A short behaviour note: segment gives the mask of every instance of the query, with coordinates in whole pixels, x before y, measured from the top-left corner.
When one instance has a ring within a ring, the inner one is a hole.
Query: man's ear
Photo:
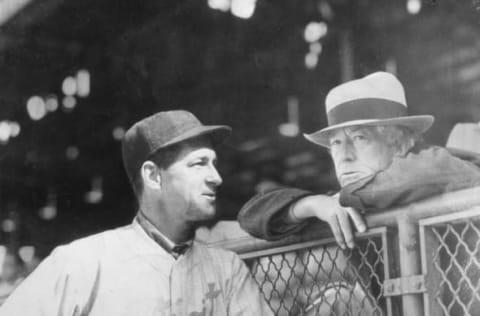
[[[159,169],[153,162],[148,160],[143,163],[141,167],[140,173],[143,181],[144,187],[148,187],[154,189],[159,189],[161,186],[161,179]]]
[[[408,139],[402,142],[399,142],[398,146],[397,147],[396,145],[397,149],[395,153],[395,156],[400,157],[405,157],[411,149],[412,148],[413,148],[415,144],[415,140],[413,139]]]

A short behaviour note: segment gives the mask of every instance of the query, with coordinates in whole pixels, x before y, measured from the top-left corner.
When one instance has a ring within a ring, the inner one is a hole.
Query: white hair
[[[393,146],[400,155],[404,156],[418,143],[422,141],[422,137],[421,134],[415,132],[409,128],[404,126],[398,125],[379,125],[374,127],[379,134],[383,136],[385,140],[388,145]]]

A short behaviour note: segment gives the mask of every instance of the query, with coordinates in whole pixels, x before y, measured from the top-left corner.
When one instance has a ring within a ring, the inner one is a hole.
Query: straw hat
[[[376,72],[360,79],[349,81],[338,86],[332,89],[328,94],[325,101],[328,123],[328,127],[322,129],[310,134],[304,134],[305,138],[312,142],[325,147],[329,147],[329,133],[337,129],[351,126],[364,125],[400,125],[405,126],[420,134],[429,129],[433,123],[434,117],[430,115],[423,115],[409,116],[407,112],[407,106],[404,89],[399,80],[392,74],[385,72]]]

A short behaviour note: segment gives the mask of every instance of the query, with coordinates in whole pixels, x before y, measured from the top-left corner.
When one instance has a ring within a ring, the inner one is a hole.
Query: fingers
[[[340,226],[340,229],[343,235],[344,239],[344,241],[348,247],[349,248],[353,248],[355,245],[354,241],[354,237],[349,217],[349,213],[343,209],[340,209],[338,213],[338,222]]]
[[[367,227],[363,217],[354,208],[342,207],[339,204],[338,199],[339,198],[321,195],[317,195],[313,196],[309,196],[298,201],[295,205],[295,209],[300,215],[294,217],[302,218],[315,217],[328,223],[331,229],[337,244],[343,249],[355,247],[354,238],[354,228],[359,232],[365,232]],[[350,218],[353,223],[353,227],[350,222]]]
[[[355,227],[358,232],[365,232],[367,228],[367,227],[362,215],[359,212],[352,208],[347,208],[346,210],[348,213],[353,222]]]
[[[351,248],[355,248],[354,236],[354,232],[351,225],[350,218],[354,224],[355,228],[360,232],[365,232],[367,227],[365,222],[363,218],[359,212],[352,208],[339,208],[335,214],[334,218],[329,221],[332,231],[336,240],[338,244],[342,249]]]
[[[338,222],[338,218],[335,214],[328,222],[329,224],[335,239],[337,243],[342,249],[346,249],[346,245],[345,243],[344,236],[340,227],[339,220]]]

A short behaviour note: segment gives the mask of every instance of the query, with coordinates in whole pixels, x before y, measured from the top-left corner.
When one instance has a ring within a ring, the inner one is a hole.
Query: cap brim
[[[231,127],[224,125],[208,125],[204,126],[198,126],[189,130],[182,134],[174,138],[168,142],[164,144],[158,149],[167,147],[183,141],[201,136],[207,136],[211,139],[213,146],[217,146],[223,143],[227,137],[231,134]]]
[[[413,131],[420,134],[426,132],[432,125],[434,121],[434,117],[430,115],[419,115],[417,116],[409,116],[378,120],[379,119],[365,120],[356,120],[330,126],[310,134],[303,134],[306,139],[321,146],[329,148],[329,136],[331,132],[340,128],[363,125],[368,126],[393,125],[399,125],[407,127]]]

